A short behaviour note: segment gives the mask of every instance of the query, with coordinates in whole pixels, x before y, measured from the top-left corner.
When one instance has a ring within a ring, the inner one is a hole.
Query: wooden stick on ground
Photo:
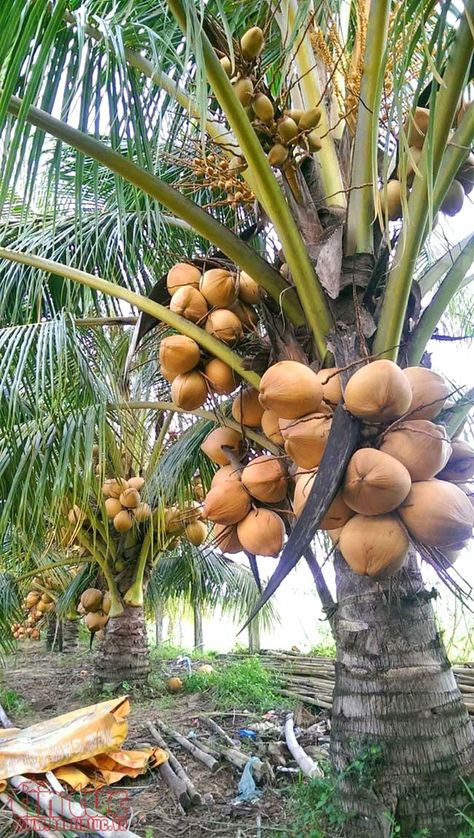
[[[207,766],[213,774],[219,768],[219,762],[209,754],[204,752],[201,748],[195,745],[184,736],[177,731],[173,729],[160,719],[156,719],[156,723],[161,730],[168,736],[172,737],[177,742],[195,758]]]
[[[212,746],[199,740],[196,740],[198,747],[206,752],[216,756],[225,758],[231,765],[241,771],[245,768],[245,766],[251,757],[249,755],[235,747],[231,748],[214,742]],[[265,776],[271,776],[271,770],[269,765],[258,759],[253,765],[252,771],[257,782],[261,782]]]
[[[183,767],[153,724],[148,721],[148,727],[153,737],[161,748],[167,752],[170,765],[177,776],[179,778],[183,781],[186,786],[187,792],[193,805],[201,805],[202,799]]]
[[[285,737],[288,748],[297,763],[303,774],[311,778],[323,776],[323,772],[320,768],[305,752],[296,739],[294,728],[294,724],[293,713],[288,713],[285,722]]]
[[[186,811],[191,808],[192,803],[187,790],[185,782],[177,776],[167,760],[158,766],[157,770],[160,775],[167,784],[183,810]]]
[[[50,830],[42,821],[36,813],[30,812],[11,796],[5,793],[0,793],[0,800],[11,813],[11,815],[16,817],[24,823],[28,831],[34,832],[41,838],[63,838],[63,834],[59,832]],[[14,834],[13,829],[11,834]]]
[[[235,744],[231,738],[227,734],[219,724],[212,719],[204,715],[200,715],[199,718],[206,726],[214,732],[221,736],[230,747],[234,749]]]

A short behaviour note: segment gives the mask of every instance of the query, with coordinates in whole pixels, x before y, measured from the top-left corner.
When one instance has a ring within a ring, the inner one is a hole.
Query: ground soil
[[[131,810],[131,829],[144,838],[234,838],[260,838],[264,836],[285,836],[285,810],[290,782],[287,775],[279,775],[273,783],[264,787],[263,794],[257,803],[235,804],[240,773],[224,763],[215,774],[170,742],[172,747],[206,804],[192,810],[187,814],[180,813],[168,789],[156,771],[135,780],[123,783]],[[0,675],[0,686],[12,689],[26,701],[26,708],[20,713],[10,712],[11,720],[19,727],[24,727],[108,697],[123,694],[123,688],[97,698],[90,690],[92,663],[92,656],[83,647],[75,656],[46,652],[42,643],[23,643],[18,653],[7,660],[5,669]],[[169,696],[160,691],[160,680],[164,683],[169,664],[156,662],[154,666],[154,690],[147,694],[131,695],[132,708],[129,718],[129,732],[124,748],[153,742],[147,724],[158,716],[185,734],[199,725],[198,715],[214,711],[209,698],[201,693]],[[232,737],[251,720],[237,707],[234,712],[215,717]]]

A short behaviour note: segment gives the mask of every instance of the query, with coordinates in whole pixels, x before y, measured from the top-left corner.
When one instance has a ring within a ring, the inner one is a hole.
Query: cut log
[[[216,759],[191,742],[184,736],[172,728],[160,719],[156,719],[156,723],[161,730],[168,736],[172,738],[177,742],[195,758],[207,766],[212,773],[218,770],[219,764]]]
[[[233,741],[223,729],[219,724],[209,717],[204,715],[200,715],[199,720],[203,722],[209,729],[221,736],[224,740],[231,748],[235,748],[235,744]]]
[[[166,783],[174,796],[184,811],[188,811],[191,808],[192,804],[185,782],[179,777],[175,773],[168,761],[166,761],[158,766],[158,773]]]
[[[293,713],[288,713],[286,717],[285,726],[285,738],[289,750],[303,774],[311,778],[324,776],[321,768],[306,754],[304,750],[297,741],[294,729],[294,724]]]
[[[202,804],[202,800],[201,796],[193,784],[182,765],[171,750],[169,746],[162,737],[154,725],[150,722],[148,722],[148,727],[153,737],[159,746],[167,752],[170,765],[177,776],[179,778],[183,781],[192,804],[197,806]]]

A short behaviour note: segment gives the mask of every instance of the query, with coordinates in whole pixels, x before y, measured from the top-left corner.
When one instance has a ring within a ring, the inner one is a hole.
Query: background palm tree
[[[458,112],[461,97],[471,78],[473,2],[437,4],[430,0],[397,4],[386,1],[317,4],[288,0],[259,7],[222,0],[202,6],[192,3],[116,3],[104,13],[104,3],[35,0],[0,10],[0,129],[3,146],[0,197],[4,222],[1,310],[2,328],[2,529],[27,530],[32,541],[59,524],[61,500],[67,488],[75,500],[89,497],[93,471],[93,443],[130,421],[131,399],[98,374],[111,332],[97,330],[105,317],[129,317],[130,306],[165,325],[139,341],[148,324],[143,317],[134,341],[145,378],[156,365],[153,344],[169,326],[195,339],[204,351],[221,359],[254,387],[268,362],[283,357],[285,341],[302,361],[344,367],[371,354],[419,364],[428,340],[470,271],[474,246],[472,237],[431,265],[435,241],[442,246],[434,217],[470,150],[474,126],[474,104]],[[332,741],[333,764],[342,773],[366,744],[376,742],[384,753],[370,790],[358,788],[354,772],[343,773],[343,808],[354,813],[349,834],[386,835],[388,811],[406,833],[429,828],[432,835],[454,834],[454,812],[464,801],[459,775],[468,772],[473,745],[472,730],[438,636],[415,555],[396,579],[397,607],[388,606],[384,593],[367,578],[354,575],[336,550],[338,660]],[[232,349],[169,310],[162,276],[175,261],[209,257],[228,260],[254,277],[267,294],[261,310],[259,338]],[[253,79],[278,108],[322,108],[315,155],[308,145],[297,164],[271,171],[264,129],[258,135],[228,80],[219,56],[247,68],[238,39],[249,26],[261,24],[267,42]],[[151,473],[151,488],[166,485],[165,499],[189,498],[196,469],[207,487],[211,473],[198,449],[212,422],[225,422],[226,404],[187,419],[186,433],[170,439],[165,458],[157,457]],[[273,590],[307,548],[331,495],[321,467],[310,501],[287,543],[267,593]],[[335,491],[356,436],[340,412],[328,448],[335,456],[331,487]],[[167,386],[156,373],[148,402],[136,405],[139,428],[148,428],[159,410],[171,410]],[[401,184],[402,224],[389,225],[376,194],[380,183],[385,191],[395,169]],[[410,123],[416,105],[429,106],[428,135],[418,162],[408,150]],[[470,390],[444,418],[452,435],[458,432],[474,400]],[[228,185],[215,168],[237,157],[238,169]],[[249,436],[252,449],[274,450],[258,432]],[[415,162],[415,178],[408,192],[409,164]]]

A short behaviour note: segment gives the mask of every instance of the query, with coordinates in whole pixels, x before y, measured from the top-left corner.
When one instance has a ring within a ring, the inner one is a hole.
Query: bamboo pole
[[[151,734],[161,748],[167,752],[170,765],[177,776],[185,785],[190,799],[193,805],[201,805],[202,799],[183,767],[172,751],[169,746],[162,737],[154,725],[150,722],[147,723]]]

